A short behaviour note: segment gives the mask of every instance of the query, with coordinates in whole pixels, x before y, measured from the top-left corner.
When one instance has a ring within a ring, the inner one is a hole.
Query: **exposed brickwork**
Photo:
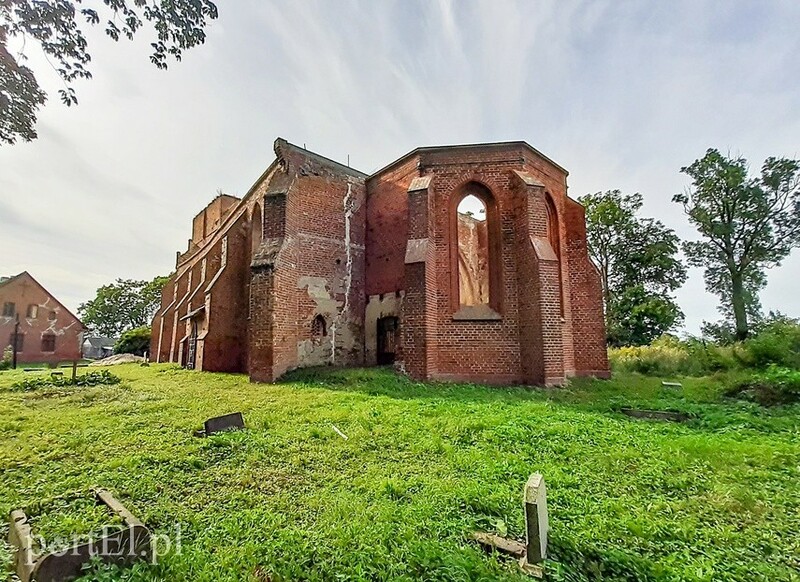
[[[390,315],[400,318],[399,345],[393,346],[396,365],[414,377],[469,380],[502,383],[560,383],[571,374],[607,374],[599,278],[586,253],[584,219],[579,205],[566,197],[566,171],[523,143],[418,149],[370,177],[280,140],[275,143],[276,160],[242,199],[219,197],[196,217],[188,251],[178,255],[176,274],[162,294],[162,308],[154,319],[152,349],[159,361],[176,361],[208,370],[249,372],[253,381],[272,381],[293,368],[312,365],[356,365],[376,362],[377,320]],[[485,203],[488,217],[481,229],[481,269],[488,265],[488,300],[484,289],[478,301],[459,301],[459,268],[457,204],[470,192]]]
[[[17,350],[17,359],[19,363],[56,363],[81,359],[81,344],[85,329],[82,323],[26,271],[16,276],[0,282],[0,344],[0,352],[4,351],[8,345],[12,345],[16,322],[18,319],[21,349]]]
[[[374,246],[367,244],[367,276],[369,293],[383,293],[405,289],[401,327],[403,343],[399,366],[415,377],[475,380],[492,382],[560,383],[573,374],[606,374],[603,320],[595,272],[585,249],[567,245],[570,238],[585,237],[585,232],[570,234],[573,223],[564,215],[571,202],[566,195],[566,172],[527,145],[518,143],[442,148],[421,148],[368,179],[368,218],[381,221],[381,237]],[[456,205],[465,194],[485,188],[490,252],[490,312],[463,308],[459,299]],[[424,263],[399,265],[403,235],[410,239],[427,238],[427,255]],[[427,190],[407,192],[405,209],[402,195],[418,177],[431,178]],[[572,333],[576,325],[581,327],[578,335]],[[548,197],[552,216],[548,220]],[[408,221],[403,224],[404,209]]]

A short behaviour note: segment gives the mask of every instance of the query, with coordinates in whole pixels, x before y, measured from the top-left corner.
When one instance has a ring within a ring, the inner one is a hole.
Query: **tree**
[[[114,346],[114,354],[130,353],[139,356],[143,356],[145,352],[149,351],[151,335],[151,328],[148,326],[142,326],[122,333],[119,339]]]
[[[770,157],[762,165],[760,177],[750,177],[747,162],[744,158],[724,156],[715,149],[709,149],[704,157],[680,170],[692,178],[692,186],[685,192],[674,196],[673,200],[682,205],[691,223],[700,233],[702,240],[685,242],[683,248],[691,265],[704,268],[704,277],[707,290],[719,296],[721,300],[720,309],[726,321],[731,322],[736,340],[748,338],[753,321],[760,315],[759,291],[766,285],[766,270],[778,265],[800,242],[800,160]]]
[[[643,203],[641,194],[626,195],[617,190],[583,196],[580,200],[586,210],[588,251],[600,269],[606,312],[607,339],[611,345],[638,345],[648,343],[681,323],[684,316],[671,294],[686,281],[686,266],[678,258],[680,240],[674,232],[655,219],[637,217]]]
[[[115,283],[99,287],[95,298],[79,306],[78,312],[83,322],[95,333],[111,337],[115,337],[128,330],[148,325],[161,303],[161,292],[169,277],[157,277],[151,281],[118,279]]]
[[[65,85],[59,92],[62,102],[68,106],[77,104],[77,97],[72,84],[79,79],[89,79],[92,75],[88,68],[91,58],[82,24],[92,26],[100,24],[102,11],[107,35],[117,42],[122,36],[131,40],[147,21],[156,33],[150,60],[158,69],[167,69],[169,56],[181,61],[183,51],[204,42],[207,20],[217,19],[217,6],[209,0],[95,0],[96,8],[88,7],[83,0],[0,0],[0,143],[14,144],[18,138],[29,141],[38,137],[35,128],[37,110],[45,103],[46,94],[40,87],[32,70],[23,63],[27,60],[25,53],[29,40],[39,46]],[[9,49],[10,40],[19,38],[22,49],[15,54]]]

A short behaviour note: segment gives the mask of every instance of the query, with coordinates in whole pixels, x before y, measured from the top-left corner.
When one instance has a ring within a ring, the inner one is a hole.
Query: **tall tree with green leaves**
[[[671,294],[684,283],[687,277],[686,268],[678,256],[680,241],[677,235],[657,219],[637,217],[644,203],[640,194],[624,194],[618,190],[585,195],[580,200],[586,211],[587,237],[590,254],[600,270],[604,296],[608,340],[611,345],[639,345],[648,343],[683,322],[684,316]]]
[[[753,321],[760,315],[759,291],[766,285],[766,270],[779,265],[800,242],[800,160],[770,157],[763,163],[760,176],[750,176],[746,158],[722,155],[717,149],[709,149],[704,156],[680,171],[692,178],[692,185],[686,192],[675,195],[673,200],[682,205],[690,223],[698,230],[702,240],[685,242],[683,248],[691,265],[703,268],[706,288],[721,298],[720,310],[726,321],[731,322],[736,340],[748,338]]]
[[[107,35],[116,41],[124,37],[130,40],[148,23],[155,33],[150,60],[158,68],[167,69],[169,56],[181,61],[183,51],[204,42],[206,22],[217,18],[218,12],[215,4],[209,0],[12,0],[0,0],[0,143],[14,144],[18,138],[27,142],[38,137],[35,128],[37,110],[45,103],[46,94],[41,88],[32,70],[26,64],[26,51],[34,47],[40,48],[64,84],[59,93],[62,102],[68,106],[78,104],[73,84],[76,80],[92,78],[88,67],[91,60],[84,27],[98,25],[103,21]],[[19,41],[16,49],[10,46],[14,38]]]
[[[117,337],[125,331],[149,325],[161,302],[161,292],[169,277],[157,277],[151,281],[118,279],[115,283],[99,287],[95,298],[79,306],[78,313],[84,324],[95,333],[106,336]]]

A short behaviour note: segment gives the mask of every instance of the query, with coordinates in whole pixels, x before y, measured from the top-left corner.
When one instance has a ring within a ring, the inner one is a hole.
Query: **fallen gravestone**
[[[19,509],[11,512],[9,542],[13,551],[13,562],[16,573],[22,582],[65,582],[81,576],[83,566],[95,558],[106,564],[128,565],[139,559],[151,560],[152,556],[151,535],[147,528],[107,491],[98,489],[95,493],[98,502],[103,504],[112,512],[120,517],[125,527],[121,530],[110,532],[88,542],[50,552],[37,553],[34,542],[31,526],[25,513]]]
[[[212,435],[216,433],[244,429],[245,427],[242,413],[238,412],[217,417],[211,418],[205,421],[203,429],[195,431],[195,436],[200,437],[204,437]]]
[[[625,407],[620,409],[621,413],[632,418],[643,419],[657,420],[673,422],[685,422],[692,417],[687,413],[678,411],[665,411],[641,409],[629,408]]]

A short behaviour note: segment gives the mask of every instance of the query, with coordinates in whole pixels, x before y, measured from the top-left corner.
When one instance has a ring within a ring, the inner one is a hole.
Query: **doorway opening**
[[[399,323],[399,318],[392,316],[377,319],[377,361],[378,365],[389,365],[394,363],[398,341]]]

